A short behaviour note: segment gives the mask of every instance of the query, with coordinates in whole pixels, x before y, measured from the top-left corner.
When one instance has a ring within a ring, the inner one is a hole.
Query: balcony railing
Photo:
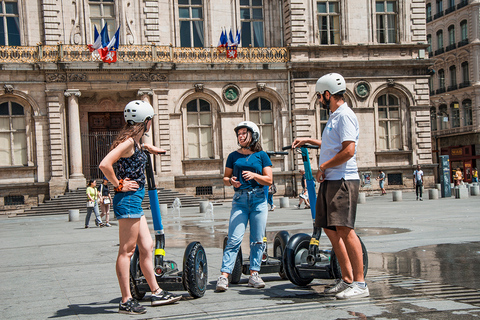
[[[159,63],[163,62],[180,63],[281,63],[288,62],[289,58],[288,48],[282,47],[274,47],[266,48],[262,47],[244,48],[237,48],[237,58],[233,59],[227,58],[225,49],[219,51],[216,47],[204,48],[192,48],[161,46],[135,45],[120,46],[117,51],[117,61],[122,62],[146,62]],[[86,45],[41,45],[34,47],[30,47],[0,46],[0,63],[21,63],[76,62],[100,62],[102,60],[95,50],[92,54]]]
[[[458,4],[457,5],[457,10],[462,8],[468,5],[468,0],[463,0]]]
[[[470,85],[470,81],[468,80],[466,81],[465,81],[459,84],[459,88],[463,88],[471,86]]]
[[[441,87],[443,88],[440,88],[436,90],[436,94],[441,94],[446,92],[446,91],[445,87]]]
[[[444,48],[440,48],[436,50],[435,51],[435,55],[443,54],[445,52]]]
[[[444,14],[444,12],[442,11],[440,12],[439,12],[434,15],[434,19],[437,19],[443,16]]]
[[[445,15],[449,14],[450,13],[455,11],[456,10],[456,6],[454,5],[450,7],[445,10]]]
[[[451,44],[446,47],[446,51],[448,52],[449,51],[456,49],[456,44],[454,43],[452,44]]]
[[[466,39],[464,39],[458,42],[458,48],[459,48],[468,44],[469,42],[468,38]]]
[[[455,84],[456,85],[451,85],[447,87],[447,91],[450,91],[457,90],[458,86]]]

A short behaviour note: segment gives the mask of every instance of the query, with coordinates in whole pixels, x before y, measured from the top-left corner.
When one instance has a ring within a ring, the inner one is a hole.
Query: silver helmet
[[[128,103],[125,107],[124,111],[124,115],[125,121],[129,124],[142,123],[153,118],[154,114],[153,107],[147,102],[140,100],[135,100]]]

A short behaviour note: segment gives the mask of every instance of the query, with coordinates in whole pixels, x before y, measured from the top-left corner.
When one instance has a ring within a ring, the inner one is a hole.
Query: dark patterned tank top
[[[135,150],[133,155],[127,158],[120,158],[117,162],[117,179],[123,179],[128,178],[137,182],[140,188],[144,187],[145,183],[145,171],[147,160],[147,155],[139,148],[135,142]]]

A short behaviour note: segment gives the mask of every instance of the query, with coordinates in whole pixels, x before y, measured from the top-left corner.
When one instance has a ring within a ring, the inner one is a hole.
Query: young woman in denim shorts
[[[228,287],[228,277],[232,272],[248,221],[250,221],[250,275],[248,286],[262,289],[265,285],[259,274],[263,250],[263,239],[265,232],[268,210],[264,186],[272,185],[272,164],[267,154],[263,151],[259,141],[260,132],[256,124],[250,121],[244,121],[235,127],[239,149],[228,156],[223,180],[225,185],[233,185],[235,192],[233,197],[228,234],[228,240],[224,252],[222,261],[221,274],[217,281],[216,291],[226,291]]]
[[[132,298],[129,285],[129,276],[130,260],[137,245],[138,245],[140,266],[147,282],[152,292],[151,301],[152,306],[173,303],[181,299],[181,296],[172,294],[159,288],[154,272],[152,260],[153,242],[141,204],[145,195],[145,169],[148,155],[142,151],[146,150],[155,155],[165,151],[149,144],[141,144],[141,139],[145,133],[149,131],[154,113],[152,106],[147,102],[136,100],[127,104],[124,111],[126,125],[120,132],[113,144],[111,150],[100,164],[100,168],[108,180],[114,185],[116,193],[113,200],[113,209],[119,225],[119,249],[116,264],[116,270],[122,297],[119,307],[119,312],[129,314],[141,314],[146,312],[145,308]],[[113,163],[117,163],[117,173],[115,174],[113,167]]]

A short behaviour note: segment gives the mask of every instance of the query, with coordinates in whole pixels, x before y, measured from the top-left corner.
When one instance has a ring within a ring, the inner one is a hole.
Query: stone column
[[[78,98],[82,95],[80,91],[75,89],[67,89],[64,94],[68,100],[68,113],[69,135],[69,147],[70,173],[68,181],[68,187],[70,191],[75,190],[81,187],[85,187],[86,182],[82,170],[82,156],[81,139],[80,124]]]
[[[153,96],[153,91],[148,88],[138,89],[137,95],[140,97],[140,100],[144,101],[152,105],[152,101],[150,100],[150,96]],[[146,133],[148,134],[143,137],[143,142],[146,143],[150,144],[154,144],[153,136],[155,119],[152,119],[152,124],[150,130]]]

